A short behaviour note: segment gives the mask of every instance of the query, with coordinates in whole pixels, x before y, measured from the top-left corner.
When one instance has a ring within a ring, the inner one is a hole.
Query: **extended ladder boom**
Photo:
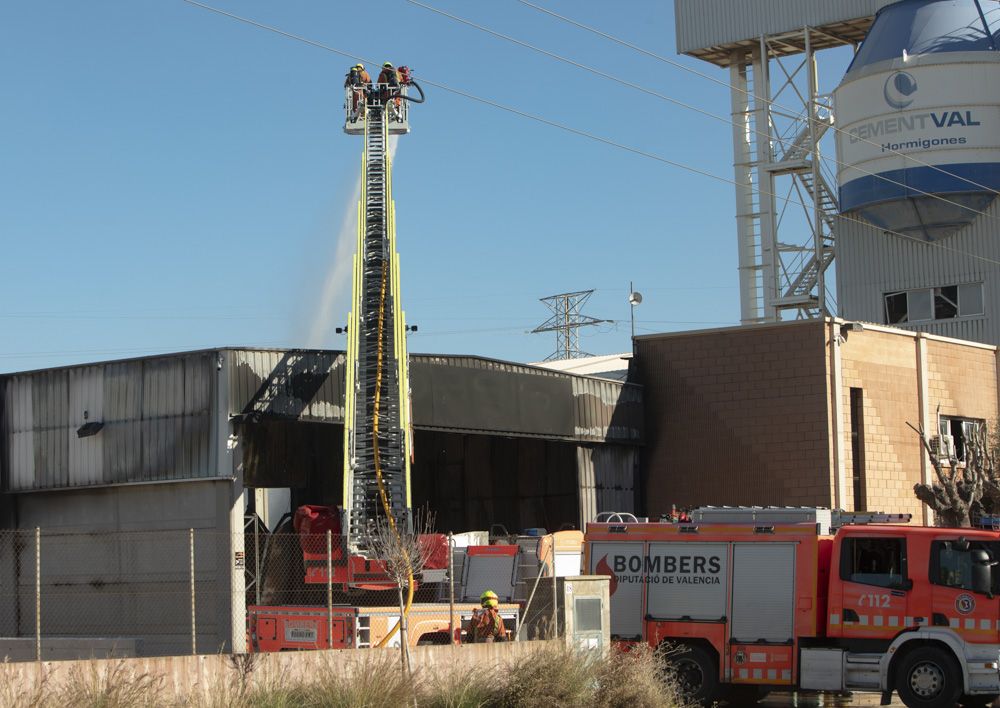
[[[359,206],[357,253],[354,258],[352,305],[348,328],[347,388],[345,397],[344,526],[351,552],[366,552],[366,532],[378,519],[390,515],[401,529],[410,529],[409,388],[404,316],[399,302],[399,270],[395,239],[394,207],[391,196],[391,163],[388,151],[388,129],[385,106],[372,100],[366,110],[361,202]]]

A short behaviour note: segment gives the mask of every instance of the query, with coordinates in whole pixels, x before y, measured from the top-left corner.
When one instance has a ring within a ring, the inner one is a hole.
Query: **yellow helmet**
[[[491,590],[486,590],[480,597],[482,607],[498,607],[498,595]]]
[[[364,65],[360,63],[357,63],[354,68],[360,70],[364,70]]]
[[[393,68],[393,67],[392,63],[387,61],[383,64],[383,68]]]

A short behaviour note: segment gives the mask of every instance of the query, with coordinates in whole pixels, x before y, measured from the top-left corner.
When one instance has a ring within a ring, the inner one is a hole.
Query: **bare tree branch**
[[[964,465],[953,456],[949,456],[946,470],[939,451],[934,449],[923,428],[907,423],[917,434],[935,472],[936,481],[930,484],[920,483],[913,486],[915,497],[934,511],[936,520],[939,525],[955,527],[967,527],[983,513],[984,496],[993,508],[1000,508],[1000,485],[995,464],[996,456],[986,424],[977,423],[965,438]]]

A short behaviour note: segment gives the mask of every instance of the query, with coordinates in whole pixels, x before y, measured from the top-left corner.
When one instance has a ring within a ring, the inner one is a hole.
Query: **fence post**
[[[559,637],[558,624],[558,599],[557,592],[558,588],[556,568],[555,538],[553,535],[551,546],[551,560],[552,582],[552,599],[553,601],[552,616],[554,639]]]
[[[35,552],[36,556],[35,579],[35,602],[36,618],[35,622],[36,648],[36,661],[42,661],[41,638],[41,573],[40,562],[41,540],[40,527],[36,527],[35,532]]]
[[[333,603],[332,598],[332,531],[328,529],[326,533],[327,570],[327,584],[328,634],[328,648],[333,649],[333,624],[332,607]]]
[[[554,543],[549,545],[545,558],[542,559],[532,590],[523,609],[522,615],[518,623],[516,632],[514,637],[515,641],[519,641],[523,627],[528,616],[531,605],[540,581],[545,571],[545,560],[554,554]]]
[[[455,621],[455,606],[454,583],[454,567],[453,560],[454,556],[453,547],[454,542],[453,533],[449,531],[448,538],[448,567],[449,589],[449,622],[450,644],[456,644]]]
[[[197,655],[196,624],[196,601],[195,578],[195,566],[194,529],[190,527],[189,532],[190,573],[191,622],[191,651],[192,655]]]
[[[261,587],[260,566],[259,562],[260,558],[259,539],[260,535],[256,516],[253,523],[255,554],[254,583],[255,595],[255,604],[260,605],[261,599]]]

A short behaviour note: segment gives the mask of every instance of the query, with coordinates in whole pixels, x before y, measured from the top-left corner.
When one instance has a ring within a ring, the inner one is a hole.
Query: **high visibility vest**
[[[490,637],[506,639],[507,633],[502,619],[497,611],[490,608],[484,608],[473,613],[472,622],[472,633],[476,641]]]

